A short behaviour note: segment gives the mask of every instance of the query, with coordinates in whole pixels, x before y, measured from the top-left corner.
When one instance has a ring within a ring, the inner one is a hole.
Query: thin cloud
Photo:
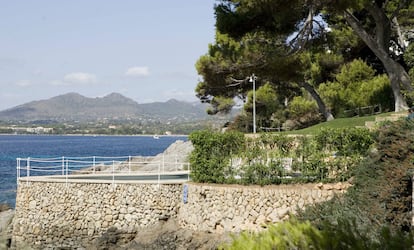
[[[28,80],[21,80],[17,82],[16,81],[16,85],[20,87],[27,87],[33,84]]]
[[[96,83],[97,79],[98,78],[94,75],[89,73],[79,72],[73,72],[75,73],[71,73],[64,76],[64,81],[69,83],[82,84],[91,84]]]
[[[136,66],[128,68],[126,72],[125,73],[126,76],[133,76],[138,77],[147,76],[149,75],[149,71],[148,67],[145,67]]]

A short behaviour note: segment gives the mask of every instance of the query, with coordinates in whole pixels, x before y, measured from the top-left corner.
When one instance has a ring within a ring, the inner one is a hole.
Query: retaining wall
[[[182,189],[182,185],[132,184],[117,184],[77,183],[21,182],[18,187],[16,201],[16,211],[13,223],[13,231],[12,240],[18,250],[25,244],[36,248],[43,249],[49,245],[73,248],[89,245],[93,239],[101,235],[112,225],[126,232],[134,232],[140,227],[145,227],[165,218],[177,215]]]
[[[216,232],[224,231],[229,232],[238,232],[244,230],[256,231],[262,229],[267,223],[275,223],[287,219],[290,213],[295,214],[296,210],[305,208],[304,206],[328,200],[332,198],[335,193],[344,193],[349,185],[338,183],[336,184],[325,184],[285,185],[267,186],[263,187],[257,186],[226,186],[214,185],[188,184],[188,196],[187,203],[182,204],[178,212],[178,218],[182,227],[186,227],[197,230]]]
[[[346,190],[346,186],[338,184],[334,185],[288,185],[260,187],[205,185],[189,183],[185,184],[132,184],[76,183],[28,182],[24,181],[19,184],[17,192],[16,205],[16,211],[12,238],[14,246],[19,249],[25,245],[40,249],[44,249],[52,246],[74,248],[87,246],[94,239],[102,235],[105,231],[114,226],[124,231],[133,233],[140,228],[154,224],[158,221],[172,217],[177,219],[181,227],[204,231],[219,232],[223,231],[260,230],[264,224],[276,222],[287,218],[289,212],[294,212],[298,208],[302,208],[307,204],[324,201],[332,198],[335,193],[341,193]]]

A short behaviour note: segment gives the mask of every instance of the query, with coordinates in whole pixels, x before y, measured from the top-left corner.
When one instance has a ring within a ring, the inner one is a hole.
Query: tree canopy
[[[412,12],[414,5],[412,1],[367,1],[312,1],[296,0],[288,2],[279,0],[222,0],[215,6],[216,24],[216,42],[209,46],[208,53],[200,57],[195,67],[202,78],[196,89],[197,95],[201,100],[212,104],[211,114],[228,111],[232,105],[231,100],[236,97],[245,100],[252,86],[248,79],[253,73],[258,76],[258,86],[268,83],[272,85],[279,97],[290,101],[297,96],[310,97],[317,103],[319,111],[326,119],[330,118],[333,109],[320,92],[320,85],[335,84],[336,74],[340,73],[342,65],[361,58],[373,71],[374,76],[386,73],[390,86],[389,90],[394,103],[392,108],[397,111],[407,108],[412,101],[411,95],[413,68],[413,50],[410,41],[414,38],[411,29],[413,23]],[[368,86],[355,88],[361,91],[371,85],[364,84]],[[225,100],[228,105],[219,105]],[[304,96],[303,89],[308,93]]]

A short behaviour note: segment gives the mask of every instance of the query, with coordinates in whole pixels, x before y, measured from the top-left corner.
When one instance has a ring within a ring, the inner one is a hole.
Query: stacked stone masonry
[[[266,187],[227,186],[192,184],[188,186],[188,196],[187,203],[180,206],[178,218],[182,227],[186,227],[197,230],[216,232],[224,231],[227,232],[239,232],[244,230],[257,231],[264,228],[266,224],[279,222],[288,218],[290,213],[294,214],[298,209],[302,209],[307,205],[329,200],[333,197],[335,193],[341,193],[345,191],[348,185],[337,183],[338,184],[325,185],[319,184],[266,186]]]
[[[134,232],[139,228],[154,224],[161,219],[176,215],[178,208],[177,204],[182,191],[181,185],[129,184],[120,184],[62,183],[32,182],[21,182],[18,187],[16,202],[16,212],[13,224],[13,242],[41,249],[51,245],[62,247],[74,248],[88,245],[92,240],[101,235],[112,226],[127,232]],[[21,248],[16,244],[17,249]]]
[[[16,202],[16,213],[13,222],[13,241],[17,249],[27,245],[39,249],[45,249],[49,247],[84,248],[93,240],[100,236],[111,227],[115,227],[126,232],[135,232],[140,229],[169,218],[174,217],[179,221],[181,227],[199,231],[222,232],[238,232],[244,230],[261,230],[266,223],[274,223],[288,218],[289,214],[301,209],[306,205],[331,199],[335,193],[341,193],[345,191],[347,186],[341,184],[331,185],[303,185],[260,187],[205,185],[189,183],[160,185],[154,184],[114,184],[33,182],[20,182],[18,188]],[[187,191],[184,198],[183,185]]]

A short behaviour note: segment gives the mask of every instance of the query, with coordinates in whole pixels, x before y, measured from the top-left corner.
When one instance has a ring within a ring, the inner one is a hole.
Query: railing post
[[[26,183],[28,186],[28,182],[29,178],[28,177],[30,177],[30,157],[28,157],[27,159],[27,178]]]
[[[65,158],[66,157],[62,156],[62,176],[64,176],[64,174],[65,170],[64,172],[65,166]]]
[[[128,157],[128,161],[129,175],[131,172],[131,156]]]
[[[66,159],[66,187],[68,184],[68,159]]]
[[[30,175],[30,157],[28,157],[27,160],[27,177],[31,176]]]
[[[93,167],[92,170],[93,168],[93,173],[95,173],[96,157],[94,155],[93,160]]]
[[[112,168],[112,185],[114,185],[115,181],[114,175],[115,169],[115,163],[113,162],[115,162],[113,159]]]
[[[17,158],[16,160],[17,160],[16,176],[17,178],[16,177],[16,181],[17,185],[19,183],[20,175],[20,164],[21,158]]]

